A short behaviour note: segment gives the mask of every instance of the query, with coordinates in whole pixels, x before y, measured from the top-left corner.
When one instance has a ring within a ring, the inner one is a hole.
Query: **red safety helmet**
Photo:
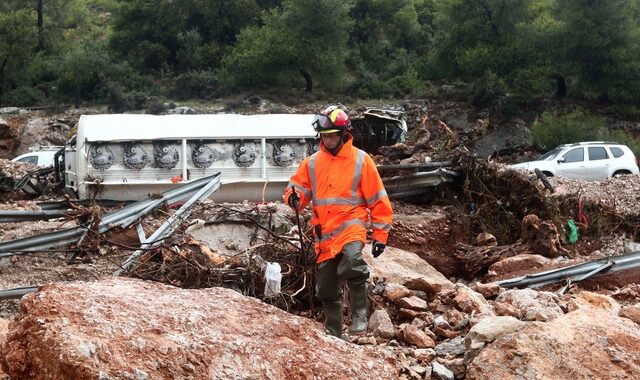
[[[350,128],[351,122],[349,117],[346,112],[336,106],[330,106],[320,113],[315,115],[312,125],[315,131],[319,133],[330,133],[343,132]]]

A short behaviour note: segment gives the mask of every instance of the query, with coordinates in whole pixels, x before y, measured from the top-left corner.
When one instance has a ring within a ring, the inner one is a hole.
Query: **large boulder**
[[[530,138],[530,131],[522,120],[514,120],[507,125],[495,129],[490,133],[481,138],[475,143],[474,152],[478,157],[488,157],[494,153],[498,153],[516,151],[528,147]]]
[[[16,379],[226,379],[249,378],[272,379],[306,379],[329,378],[344,379],[395,378],[399,375],[395,360],[381,348],[361,347],[325,334],[317,322],[293,315],[257,300],[228,289],[218,288],[187,290],[152,282],[114,278],[91,283],[55,284],[41,287],[38,292],[28,295],[23,299],[20,312],[11,326],[6,343],[0,352],[0,363],[9,376]]]
[[[493,311],[490,305],[482,295],[463,284],[457,284],[455,285],[456,295],[454,301],[458,308],[463,311],[470,314],[487,315],[493,315]]]
[[[437,293],[444,289],[449,289],[453,288],[453,283],[424,260],[414,253],[391,247],[387,247],[382,255],[374,259],[371,254],[371,245],[367,244],[363,250],[363,257],[371,269],[371,278],[385,278],[387,282],[391,282],[402,285],[413,290],[420,290],[432,293]]]
[[[638,324],[640,324],[640,305],[629,305],[631,306],[626,306],[621,309],[620,314],[621,317],[630,319],[631,320]]]
[[[467,367],[466,379],[625,379],[640,378],[640,327],[628,319],[615,316],[606,310],[584,307],[548,322],[532,322],[520,331],[503,335],[487,346]]]
[[[23,128],[20,137],[20,143],[17,149],[17,154],[28,152],[30,147],[39,146],[63,146],[67,141],[66,134],[70,131],[70,127],[64,123],[52,121],[42,118],[32,118]]]

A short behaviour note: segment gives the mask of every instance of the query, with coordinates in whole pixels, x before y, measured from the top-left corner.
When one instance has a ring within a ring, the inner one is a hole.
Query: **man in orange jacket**
[[[367,301],[366,282],[369,276],[369,269],[362,257],[362,250],[366,241],[367,226],[370,220],[373,230],[372,254],[375,258],[383,253],[392,221],[393,213],[389,199],[372,158],[365,152],[353,146],[353,137],[347,132],[351,121],[346,113],[334,105],[315,116],[312,125],[321,137],[320,150],[303,161],[291,178],[284,195],[284,201],[294,209],[301,210],[311,202],[313,206],[314,245],[317,265],[316,278],[316,294],[322,302],[325,315],[325,328],[329,334],[342,338],[342,285],[347,282],[349,290],[349,301],[351,309],[351,321],[350,332],[356,334],[365,332],[367,328]]]

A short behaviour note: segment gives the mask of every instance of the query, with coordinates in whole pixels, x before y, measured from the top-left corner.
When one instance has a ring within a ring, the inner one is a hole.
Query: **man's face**
[[[333,133],[321,133],[320,135],[323,143],[325,147],[329,150],[331,150],[336,148],[340,145],[341,141],[341,134],[340,132],[337,132]]]

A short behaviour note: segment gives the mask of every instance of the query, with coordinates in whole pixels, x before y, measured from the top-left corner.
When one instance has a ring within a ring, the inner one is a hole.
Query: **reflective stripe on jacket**
[[[291,178],[284,195],[285,204],[294,186],[300,196],[300,211],[311,201],[313,208],[313,217],[312,222],[316,239],[315,246],[318,263],[335,257],[346,243],[353,241],[359,241],[366,244],[366,230],[370,215],[374,239],[386,244],[393,217],[391,205],[373,160],[367,153],[353,146],[351,136],[346,134],[345,142],[338,154],[334,156],[321,144],[319,151],[304,160]]]

